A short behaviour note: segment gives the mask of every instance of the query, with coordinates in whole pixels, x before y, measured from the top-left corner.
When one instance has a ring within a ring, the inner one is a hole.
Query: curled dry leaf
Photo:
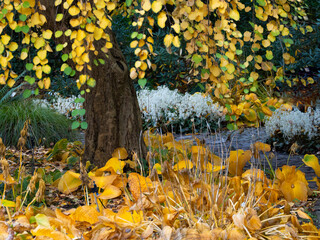
[[[131,192],[134,199],[137,200],[138,200],[141,195],[141,193],[148,192],[152,189],[152,182],[149,177],[144,177],[136,173],[130,173],[128,179],[130,191]]]

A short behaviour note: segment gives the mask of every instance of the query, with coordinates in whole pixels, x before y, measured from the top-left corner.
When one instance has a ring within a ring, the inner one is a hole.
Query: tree
[[[20,59],[27,62],[25,66],[29,73],[24,79],[32,84],[37,80],[37,88],[49,88],[50,84],[48,58],[51,52],[50,41],[56,41],[55,51],[63,51],[61,71],[65,74],[75,77],[78,86],[85,95],[86,118],[88,125],[84,160],[90,160],[100,166],[109,158],[114,148],[121,147],[137,151],[143,156],[145,147],[141,138],[141,119],[134,89],[128,75],[129,71],[119,47],[111,30],[112,24],[110,16],[117,13],[132,19],[132,25],[137,29],[131,34],[132,41],[130,45],[138,59],[130,70],[130,77],[138,80],[141,85],[146,84],[145,74],[147,70],[156,67],[152,62],[153,48],[153,32],[158,28],[166,28],[168,32],[164,39],[164,44],[169,52],[173,48],[180,48],[183,43],[185,58],[192,62],[193,67],[190,71],[194,77],[193,82],[206,82],[206,89],[221,105],[225,106],[227,119],[231,121],[229,128],[234,129],[243,124],[258,125],[265,114],[271,115],[270,107],[277,101],[273,99],[258,99],[256,93],[259,88],[274,88],[276,80],[287,81],[285,73],[286,66],[295,60],[290,51],[292,40],[290,36],[290,28],[298,28],[302,31],[311,31],[310,26],[300,27],[299,23],[305,14],[299,2],[282,0],[271,1],[263,0],[240,2],[236,0],[227,1],[213,0],[206,1],[198,0],[179,1],[171,0],[125,0],[45,0],[5,0],[1,2],[0,25],[1,42],[0,47],[0,62],[3,72],[0,76],[0,83],[13,86],[17,75],[12,70],[11,60],[18,56],[17,51],[21,52]],[[19,44],[8,35],[6,29],[10,29],[21,35]],[[274,45],[281,45],[281,54],[274,52]],[[31,56],[32,48],[35,55]]]

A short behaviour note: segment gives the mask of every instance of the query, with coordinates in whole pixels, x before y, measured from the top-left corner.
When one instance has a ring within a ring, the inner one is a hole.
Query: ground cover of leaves
[[[285,166],[272,170],[267,174],[257,167],[262,158],[268,158],[269,145],[259,142],[252,145],[252,149],[231,151],[223,158],[218,157],[196,138],[197,144],[193,144],[193,140],[175,140],[172,133],[160,136],[146,131],[145,140],[150,149],[146,161],[139,160],[135,154],[128,154],[124,148],[118,148],[103,168],[98,168],[88,163],[84,165],[78,163],[84,150],[80,142],[70,143],[64,139],[59,142],[51,149],[37,148],[33,150],[17,150],[6,148],[1,142],[0,147],[2,173],[0,175],[1,206],[0,211],[0,239],[164,239],[301,239],[320,239],[320,233],[306,210],[311,208],[318,192],[310,189],[304,174],[294,166]],[[315,170],[316,174],[320,176],[320,165],[315,155],[306,155],[302,161]],[[245,165],[252,166],[247,170],[243,170]],[[317,177],[313,180],[319,185]]]

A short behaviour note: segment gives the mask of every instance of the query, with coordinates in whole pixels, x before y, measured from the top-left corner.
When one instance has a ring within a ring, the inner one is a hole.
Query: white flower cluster
[[[269,136],[274,135],[275,131],[280,130],[285,138],[291,139],[296,136],[303,134],[307,136],[311,139],[317,135],[317,128],[320,124],[320,108],[312,112],[310,107],[306,113],[302,112],[297,109],[290,111],[280,108],[275,111],[271,117],[267,118],[265,122],[266,132]]]
[[[151,123],[155,126],[158,121],[182,122],[181,121],[191,120],[195,118],[205,117],[208,122],[219,121],[223,114],[219,109],[219,105],[212,102],[212,99],[208,96],[203,96],[200,92],[192,95],[188,93],[184,94],[180,94],[177,90],[170,90],[166,87],[160,87],[156,90],[141,90],[137,92],[138,100],[143,119],[147,122]],[[54,109],[58,112],[70,118],[72,110],[82,108],[82,103],[75,103],[76,96],[65,98],[61,97],[58,93],[54,93],[54,99],[50,102],[46,100],[34,99],[35,102],[45,107],[50,107]]]
[[[162,86],[155,90],[141,90],[137,92],[139,105],[143,115],[144,120],[153,123],[154,125],[159,121],[171,121],[182,121],[191,120],[194,118],[206,117],[208,122],[213,121],[218,121],[222,115],[222,113],[219,109],[219,105],[214,103],[209,96],[205,96],[200,93],[197,93],[192,95],[188,93],[184,94],[179,94],[177,90],[170,90],[166,87]]]
[[[66,98],[65,98],[61,96],[57,93],[54,93],[54,99],[49,102],[48,100],[44,99],[36,99],[32,100],[37,104],[39,104],[43,107],[47,107],[51,108],[55,110],[59,113],[64,115],[68,117],[71,117],[71,112],[75,109],[81,109],[82,107],[82,103],[76,103],[75,100],[79,97],[74,96]]]

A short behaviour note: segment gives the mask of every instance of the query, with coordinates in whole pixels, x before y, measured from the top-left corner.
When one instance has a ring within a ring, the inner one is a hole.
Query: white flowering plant
[[[141,90],[137,93],[139,105],[142,112],[142,119],[143,117],[145,127],[163,126],[170,129],[172,128],[176,132],[189,132],[193,129],[198,130],[206,130],[209,128],[216,128],[221,120],[223,115],[219,105],[213,102],[210,97],[200,93],[190,94],[189,93],[181,94],[176,90],[171,90],[165,86],[161,86],[156,90],[146,90],[148,89]]]
[[[156,90],[150,90],[144,89],[137,92],[138,100],[145,128],[159,126],[170,128],[174,127],[173,131],[191,131],[192,127],[193,127],[197,130],[217,127],[223,116],[222,111],[218,104],[213,103],[211,98],[200,93],[190,94],[189,93],[181,94],[176,90],[171,90],[166,87],[160,87]],[[76,109],[82,109],[83,107],[81,102],[76,103],[77,96],[65,98],[57,93],[55,93],[52,100],[34,99],[37,103],[54,109],[58,112],[72,119],[72,111]]]
[[[310,108],[306,112],[302,112],[297,109],[294,109],[291,111],[280,108],[273,113],[273,115],[265,120],[265,126],[267,135],[270,136],[268,141],[271,143],[276,143],[276,148],[277,146],[286,150],[290,150],[291,145],[296,142],[300,147],[298,150],[299,152],[304,153],[315,151],[319,151],[320,147],[320,109],[314,110]]]

